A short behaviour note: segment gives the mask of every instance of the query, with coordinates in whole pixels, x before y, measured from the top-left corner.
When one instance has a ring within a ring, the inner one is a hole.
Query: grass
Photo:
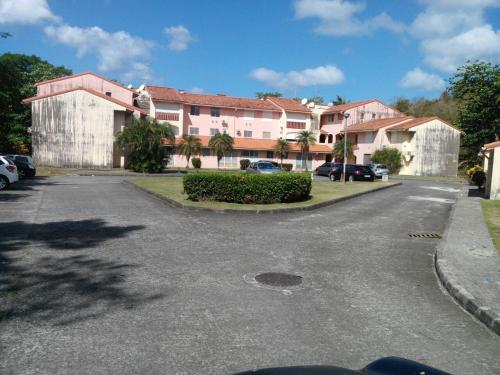
[[[213,201],[201,201],[197,202],[188,200],[186,195],[183,192],[182,177],[150,177],[129,180],[131,183],[171,199],[185,206],[190,207],[207,208],[217,210],[227,209],[240,210],[268,210],[288,208],[303,208],[333,199],[346,197],[355,194],[370,191],[378,188],[382,186],[393,185],[398,182],[356,182],[344,184],[340,182],[317,181],[313,181],[311,196],[309,200],[300,202],[265,204],[243,204]]]
[[[500,253],[500,200],[482,200],[481,203],[486,224],[489,230],[491,238],[498,252]]]

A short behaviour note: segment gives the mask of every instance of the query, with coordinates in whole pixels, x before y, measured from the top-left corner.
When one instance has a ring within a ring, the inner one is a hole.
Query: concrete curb
[[[164,196],[141,187],[126,180],[121,183],[139,191],[145,193],[154,197],[173,207],[189,210],[222,213],[265,214],[274,214],[287,213],[301,211],[310,211],[331,205],[335,203],[364,195],[393,187],[400,186],[403,182],[399,182],[391,185],[382,186],[375,189],[363,192],[318,203],[305,207],[283,208],[264,210],[247,210],[225,209],[214,209],[202,207],[195,207],[187,206]]]
[[[455,274],[450,269],[444,255],[444,250],[449,232],[454,216],[456,208],[455,202],[450,214],[450,219],[447,224],[441,240],[435,251],[434,260],[435,267],[438,278],[441,284],[456,301],[461,307],[474,316],[496,334],[500,335],[500,313],[493,310],[479,301],[459,283]]]

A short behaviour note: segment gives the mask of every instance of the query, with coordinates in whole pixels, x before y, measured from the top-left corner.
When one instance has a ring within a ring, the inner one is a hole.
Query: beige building
[[[485,144],[483,149],[484,159],[484,169],[487,175],[486,188],[486,196],[490,199],[500,199],[500,141],[496,141],[496,142]]]

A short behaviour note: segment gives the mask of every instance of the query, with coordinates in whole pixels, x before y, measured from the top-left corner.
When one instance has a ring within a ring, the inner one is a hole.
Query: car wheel
[[[354,180],[354,176],[352,175],[351,175],[348,177],[348,181],[351,182],[355,181]]]
[[[24,170],[22,170],[18,169],[18,175],[19,179],[24,179],[26,176],[26,174]]]
[[[5,189],[8,188],[9,184],[9,182],[6,177],[2,176],[0,176],[0,191]]]
[[[328,176],[329,178],[332,182],[335,181],[335,175],[332,173]]]

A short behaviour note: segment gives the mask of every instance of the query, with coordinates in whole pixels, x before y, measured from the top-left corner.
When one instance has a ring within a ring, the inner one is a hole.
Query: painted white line
[[[442,198],[435,197],[415,196],[408,196],[407,198],[412,200],[423,201],[429,201],[438,203],[453,204],[455,200]]]
[[[435,190],[447,192],[453,193],[457,193],[461,190],[457,189],[448,187],[428,186],[420,186],[421,188]]]

